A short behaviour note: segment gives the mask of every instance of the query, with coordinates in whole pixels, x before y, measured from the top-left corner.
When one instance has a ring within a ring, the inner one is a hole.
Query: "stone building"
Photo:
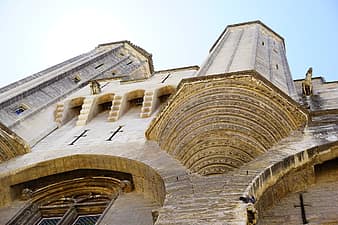
[[[128,41],[100,44],[95,49],[23,79],[0,89],[0,224],[7,225],[68,225],[97,224],[101,225],[200,224],[338,224],[338,82],[327,82],[321,77],[312,78],[310,69],[306,80],[293,80],[287,62],[284,38],[259,21],[228,25],[211,48],[203,65],[154,71],[151,54]]]

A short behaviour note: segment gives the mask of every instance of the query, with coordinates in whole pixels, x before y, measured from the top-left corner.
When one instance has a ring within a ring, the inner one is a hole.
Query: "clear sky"
[[[285,38],[287,55],[292,74],[294,79],[303,78],[308,67],[312,66],[314,70],[314,76],[324,76],[327,81],[338,80],[338,0],[317,0],[309,1],[298,0],[268,1],[258,0],[236,1],[218,0],[137,0],[133,1],[123,0],[89,0],[0,0],[0,50],[1,74],[0,87],[68,59],[77,55],[91,50],[101,43],[123,40],[129,40],[145,49],[153,55],[155,70],[192,65],[199,65],[205,60],[209,49],[223,30],[226,25],[254,20],[260,20]]]

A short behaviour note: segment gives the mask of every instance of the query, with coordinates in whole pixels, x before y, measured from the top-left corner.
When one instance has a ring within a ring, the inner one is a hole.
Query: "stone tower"
[[[198,73],[198,76],[217,74],[240,71],[250,70],[254,70],[261,74],[266,79],[290,96],[295,96],[295,89],[288,64],[286,56],[284,39],[268,27],[259,21],[254,21],[252,22],[236,24],[227,26],[220,36],[210,49],[209,54],[206,60],[202,65]]]
[[[176,99],[161,113],[157,117],[146,132],[147,137],[151,140],[157,140],[162,148],[166,150],[194,172],[204,175],[217,174],[239,167],[266,151],[272,146],[283,138],[287,137],[290,133],[306,123],[309,114],[301,106],[290,97],[296,94],[295,89],[287,63],[283,38],[259,21],[245,23],[228,26],[212,47],[206,60],[197,73],[196,77],[184,80],[181,84],[180,91],[175,95]]]
[[[312,86],[312,96],[303,96],[302,89],[303,79],[293,81],[288,67],[283,38],[259,21],[228,25],[213,46],[202,66],[191,66],[154,71],[151,54],[128,41],[115,42],[98,45],[95,49],[23,79],[0,89],[0,225],[79,225],[85,224],[106,225],[158,225],[181,224],[211,225],[232,224],[237,225],[272,224],[338,224],[338,190],[338,81],[327,82],[322,78],[307,79],[307,84]]]

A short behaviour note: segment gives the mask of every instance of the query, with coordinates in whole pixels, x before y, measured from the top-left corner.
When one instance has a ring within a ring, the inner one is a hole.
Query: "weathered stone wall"
[[[0,164],[2,161],[6,161],[19,155],[21,155],[30,152],[30,148],[28,144],[25,141],[12,131],[2,124],[0,122]]]
[[[143,215],[146,211],[150,216],[153,209],[157,210],[163,204],[165,195],[177,189],[175,185],[166,186],[172,182],[178,183],[184,181],[183,177],[187,175],[184,168],[168,156],[154,143],[148,143],[144,137],[144,131],[154,115],[154,111],[159,109],[159,104],[149,116],[141,119],[142,107],[131,107],[114,123],[108,121],[109,112],[106,110],[100,111],[84,124],[80,126],[75,125],[78,118],[74,118],[63,124],[40,142],[34,146],[32,152],[12,162],[1,164],[6,172],[1,174],[1,192],[0,201],[2,205],[10,204],[17,207],[11,208],[3,208],[0,213],[6,214],[0,224],[9,219],[23,206],[17,203],[17,195],[10,190],[13,185],[38,178],[79,168],[104,169],[122,171],[129,171],[132,175],[135,182],[135,190],[139,195],[136,199],[145,199],[143,204],[135,204],[134,208],[135,212],[133,215]],[[168,87],[174,88],[182,78],[192,76],[197,68],[187,68],[181,70],[165,71],[157,73],[146,81],[141,83],[126,83],[122,85],[117,81],[101,81],[104,86],[100,95],[91,95],[89,87],[84,88],[70,96],[65,102],[71,102],[72,99],[92,97],[97,98],[97,102],[91,107],[96,108],[98,104],[114,91],[118,95],[124,95],[140,89],[143,84],[145,90],[150,91],[154,94],[153,98],[158,98],[157,91]],[[118,217],[113,218],[117,220],[124,217],[127,209],[121,198],[120,206],[122,207]],[[87,134],[72,145],[69,144],[74,140],[74,136],[78,136],[84,129],[88,129]],[[123,129],[113,137],[110,141],[106,141],[121,124]],[[136,217],[128,216],[133,221],[137,221]],[[82,105],[86,101],[78,101]],[[108,215],[108,219],[114,215]],[[145,95],[146,99],[150,95]]]
[[[255,70],[264,76],[264,78],[268,80],[284,92],[293,97],[295,96],[295,89],[287,61],[285,52],[284,39],[259,21],[245,23],[232,25],[228,26],[211,49],[208,57],[202,66],[198,73],[198,76],[217,74],[240,71],[251,70]]]
[[[308,159],[304,158],[305,164],[289,169],[285,165],[282,171],[286,174],[276,179],[277,181],[266,189],[256,205],[258,210],[260,219],[258,224],[278,224],[282,223],[293,224],[299,224],[304,222],[303,218],[312,224],[321,223],[335,224],[338,220],[338,216],[331,212],[336,211],[338,204],[334,201],[336,190],[335,186],[338,181],[337,176],[338,169],[336,165],[338,154],[338,142],[325,145],[307,150],[310,153]],[[300,195],[302,194],[304,213],[302,217]],[[331,160],[331,167],[324,166],[328,160]],[[314,170],[321,166],[320,172]],[[297,155],[306,154],[306,152],[297,153]]]
[[[338,156],[338,120],[335,101],[336,84],[322,84],[321,93],[317,94],[328,101],[316,101],[316,108],[305,109],[291,99],[293,92],[286,60],[283,39],[260,22],[230,26],[215,44],[206,62],[200,70],[199,75],[222,70],[218,76],[194,77],[198,67],[180,68],[150,73],[146,80],[139,79],[146,72],[153,71],[149,54],[143,54],[139,47],[119,42],[117,46],[124,45],[124,51],[117,51],[115,55],[110,43],[99,46],[105,56],[82,67],[85,79],[98,78],[101,85],[101,93],[92,95],[88,85],[73,93],[68,92],[73,86],[62,87],[65,78],[73,82],[68,75],[59,79],[42,75],[24,80],[19,84],[27,86],[17,95],[11,96],[16,90],[3,89],[8,95],[0,99],[16,99],[11,103],[19,103],[19,99],[27,98],[35,105],[35,99],[30,97],[44,88],[57,90],[51,102],[46,93],[37,96],[36,104],[42,108],[34,108],[32,114],[23,115],[11,128],[26,135],[35,144],[31,152],[0,164],[0,223],[4,224],[20,210],[25,202],[19,200],[13,185],[64,172],[80,169],[100,169],[130,173],[135,184],[135,191],[119,197],[102,220],[102,224],[152,224],[152,215],[158,214],[156,225],[173,224],[219,225],[228,224],[245,225],[249,222],[255,223],[253,205],[258,209],[258,216],[268,207],[277,203],[289,193],[303,189],[315,182],[313,166]],[[218,169],[201,175],[196,170],[189,170],[187,165],[198,165],[200,161]],[[145,132],[155,115],[167,117],[163,120],[155,119],[150,128],[157,132],[147,132],[148,137],[157,136],[159,143],[145,139]],[[75,63],[81,56],[40,74],[47,74],[63,68],[69,63]],[[223,170],[225,160],[233,162],[242,161],[228,170]],[[181,80],[190,77],[177,89],[184,95],[177,94],[167,100],[169,94],[173,94]],[[176,155],[170,155],[165,151],[165,142],[170,142]],[[243,160],[243,156],[257,149],[257,153],[248,160]],[[240,70],[248,68],[256,71],[238,72],[223,74],[231,70]],[[253,196],[256,201],[254,205],[241,201]],[[243,143],[242,148],[229,149],[230,144]],[[53,105],[61,92],[65,98]],[[128,51],[133,49],[137,52],[128,59]],[[36,79],[41,78],[39,85],[30,85]],[[153,126],[157,121],[161,125],[156,128]],[[298,95],[299,103],[306,105]],[[145,63],[151,63],[145,68]]]
[[[138,74],[139,78],[135,77],[132,79],[139,79],[143,76],[149,77],[151,72],[147,63],[153,64],[146,56],[142,56],[130,47],[130,44],[121,42],[122,43],[114,43],[96,48],[90,52],[66,61],[32,76],[17,83],[16,86],[10,85],[1,89],[0,96],[0,121],[15,131],[32,145],[36,144],[40,139],[47,135],[55,129],[57,124],[54,122],[50,112],[54,109],[57,102],[79,89],[87,85],[89,80],[93,79],[117,77],[122,76],[127,77],[140,68],[144,68],[142,74]],[[23,105],[25,109],[20,115],[14,111]],[[73,81],[77,75],[81,79],[78,81]],[[39,124],[38,120],[45,121]],[[32,133],[32,127],[35,127]]]
[[[262,214],[273,206],[278,204],[281,200],[291,193],[304,191],[316,182],[315,171],[314,166],[328,160],[338,158],[338,141],[332,143],[323,145],[305,150],[285,158],[282,160],[269,167],[257,177],[253,181],[248,192],[250,196],[255,196],[258,201],[255,205],[259,213]]]
[[[316,77],[312,79],[313,91],[313,95],[305,97],[302,96],[302,85],[303,79],[294,81],[296,86],[297,94],[299,97],[299,101],[307,107],[312,111],[319,111],[318,114],[321,111],[333,110],[332,114],[336,114],[338,113],[333,111],[338,109],[338,83],[337,81],[329,82],[325,82],[324,78],[322,77]]]

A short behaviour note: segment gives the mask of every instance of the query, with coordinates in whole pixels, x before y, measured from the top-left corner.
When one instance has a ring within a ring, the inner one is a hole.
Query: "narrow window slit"
[[[142,106],[143,102],[143,97],[139,98],[136,98],[129,101],[131,106]]]
[[[95,69],[97,69],[103,66],[105,64],[103,63],[101,64],[100,64],[96,66],[95,65]]]
[[[16,107],[14,111],[16,115],[20,115],[28,109],[29,109],[29,107],[23,104],[19,105],[18,107]]]
[[[166,94],[162,95],[158,97],[161,104],[167,101],[171,94]]]

